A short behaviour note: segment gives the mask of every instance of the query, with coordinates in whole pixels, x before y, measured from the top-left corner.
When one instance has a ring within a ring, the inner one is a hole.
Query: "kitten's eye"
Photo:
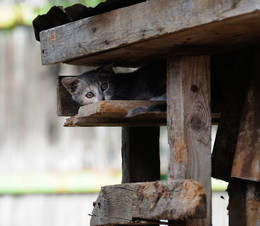
[[[101,86],[101,90],[103,91],[107,89],[108,88],[108,84],[107,83],[103,83]]]
[[[94,97],[94,96],[93,92],[88,92],[86,95],[87,99],[88,97],[89,99]]]

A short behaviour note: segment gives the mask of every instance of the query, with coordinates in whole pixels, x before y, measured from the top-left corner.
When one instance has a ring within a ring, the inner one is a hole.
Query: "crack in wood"
[[[159,224],[163,223],[159,220],[151,220],[143,218],[134,218],[131,220],[135,223],[139,222],[143,222],[146,223],[144,222],[150,223],[157,224],[161,223]],[[163,222],[164,226],[166,223],[168,225],[170,223],[166,222]]]

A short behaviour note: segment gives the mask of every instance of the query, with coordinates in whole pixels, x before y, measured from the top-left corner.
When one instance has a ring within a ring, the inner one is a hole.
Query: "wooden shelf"
[[[158,101],[121,101],[114,100],[110,101],[103,101],[83,106],[79,108],[78,114],[67,119],[65,126],[71,126],[69,127],[78,126],[161,126],[166,125],[166,112],[162,112],[146,113],[138,116],[127,118],[126,116],[128,111],[136,107],[146,106],[151,104],[158,103],[163,103]]]
[[[190,3],[185,0],[175,1],[155,0],[157,1],[148,1],[84,19],[46,30],[40,33],[42,60],[43,64],[65,63],[79,65],[102,65],[113,62],[116,65],[133,65],[159,58],[160,57],[164,58],[170,55],[187,55],[210,54],[238,48],[259,42],[260,38],[260,4],[258,0],[235,1],[233,0],[217,0],[213,1],[205,0],[201,1],[197,4]]]

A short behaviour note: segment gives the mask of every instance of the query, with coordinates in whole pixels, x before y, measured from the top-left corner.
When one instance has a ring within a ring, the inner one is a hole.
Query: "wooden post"
[[[260,111],[260,93],[259,89],[260,79],[259,80],[260,68],[259,66],[260,52],[258,48],[251,56],[255,57],[250,61],[244,61],[247,66],[252,66],[252,68],[247,70],[245,76],[251,77],[245,103],[243,109],[235,153],[231,176],[240,179],[233,179],[229,184],[228,191],[230,200],[229,205],[229,221],[231,226],[250,226],[255,226],[260,225],[260,186],[259,182],[260,178],[259,168],[260,158],[260,121],[259,117]]]
[[[123,127],[122,130],[122,183],[139,182],[154,181],[160,179],[160,168],[159,145],[159,127]]]
[[[250,73],[251,69],[253,52],[249,49],[243,49],[243,51],[238,51],[227,54],[222,54],[214,58],[212,63],[214,68],[212,71],[212,76],[219,78],[222,82],[221,91],[224,98],[223,108],[221,115],[214,146],[212,157],[212,176],[216,178],[228,181],[230,180],[231,171],[233,163],[234,155],[236,149],[242,113],[248,87],[248,83],[250,79]]]
[[[201,183],[205,190],[207,198],[207,217],[203,219],[186,220],[186,225],[198,226],[207,225],[211,225],[211,137],[210,90],[210,61],[208,56],[186,56],[188,57],[169,58],[167,65],[167,114],[168,136],[170,148],[169,179],[178,179],[182,178],[189,179],[193,179]]]
[[[122,127],[122,183],[144,182],[149,181],[155,181],[160,179],[160,167],[159,144],[159,127]]]
[[[229,204],[228,208],[229,212],[229,226],[258,226],[260,222],[259,216],[260,212],[260,203],[259,199],[260,195],[260,189],[259,182],[255,182],[238,179],[230,181],[228,189],[229,199]]]

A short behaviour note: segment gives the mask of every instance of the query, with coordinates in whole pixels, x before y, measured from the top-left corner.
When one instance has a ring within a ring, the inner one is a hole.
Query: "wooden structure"
[[[151,0],[49,29],[40,33],[42,64],[65,63],[79,65],[103,65],[111,62],[120,66],[131,66],[160,59],[167,59],[167,113],[143,115],[137,118],[125,119],[125,114],[129,106],[139,106],[150,102],[116,101],[102,102],[89,106],[80,107],[72,102],[68,103],[69,97],[59,84],[58,114],[67,116],[75,115],[66,122],[66,126],[124,126],[122,132],[123,183],[127,184],[104,187],[95,203],[91,225],[109,225],[113,224],[132,225],[158,223],[162,220],[168,220],[166,224],[181,225],[211,225],[211,175],[229,181],[230,207],[230,225],[259,225],[260,135],[260,122],[259,115],[260,91],[259,49],[255,45],[260,41],[260,2],[256,0],[200,0],[195,2],[184,0],[177,1]],[[170,147],[169,180],[165,182],[159,181],[159,137],[158,126],[165,124],[168,126],[168,134]],[[218,132],[214,149],[211,174],[211,121],[215,122],[217,113],[221,113]],[[238,211],[238,201],[244,203]],[[157,181],[135,184],[134,182]]]

